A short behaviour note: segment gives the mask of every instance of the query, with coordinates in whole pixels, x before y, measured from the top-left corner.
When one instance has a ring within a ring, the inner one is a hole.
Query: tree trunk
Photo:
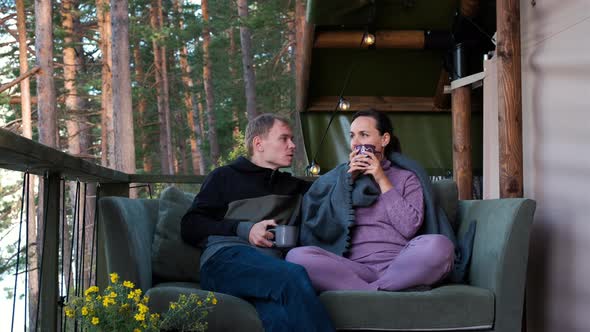
[[[182,80],[184,87],[184,99],[186,110],[186,114],[190,132],[191,159],[194,174],[199,175],[204,173],[205,169],[204,165],[202,165],[202,145],[200,127],[195,125],[195,118],[198,118],[198,110],[196,107],[195,99],[193,89],[193,81],[191,77],[191,70],[188,61],[188,49],[184,44],[179,51],[179,59],[182,75]],[[184,29],[184,22],[182,18],[182,11],[178,0],[174,0],[173,5],[176,11],[179,15],[178,26],[180,30]]]
[[[113,115],[112,92],[112,55],[111,32],[111,17],[110,6],[107,0],[96,0],[98,24],[100,35],[100,41],[99,45],[102,53],[102,71],[101,104],[102,109],[101,116],[101,163],[103,166],[114,167],[114,132]]]
[[[28,71],[27,43],[26,22],[26,18],[24,0],[16,0],[17,20],[17,25],[19,48],[19,57],[20,73],[24,73]],[[29,77],[20,82],[22,130],[22,135],[27,138],[32,139],[32,124],[30,86]],[[29,240],[34,242],[37,236],[35,209],[35,182],[36,176],[29,176],[27,210],[28,215],[27,236]],[[38,270],[32,270],[28,272],[30,283],[27,285],[29,294],[29,313],[35,313],[36,309],[38,289]],[[37,266],[37,258],[35,255],[36,250],[34,245],[28,245],[27,251],[29,266]],[[34,326],[35,322],[35,316],[31,314],[29,317],[29,326]]]
[[[203,79],[206,98],[207,115],[209,128],[208,129],[208,134],[211,157],[213,165],[217,166],[220,154],[216,130],[216,122],[214,98],[211,69],[212,65],[209,48],[210,46],[210,35],[208,3],[208,0],[202,0],[201,2],[202,18],[204,23],[203,32],[203,60],[204,64],[203,69]]]
[[[305,0],[296,0],[295,4],[296,36],[295,59],[295,69],[294,74],[296,77],[296,84],[300,84],[296,76],[302,74],[305,59],[304,44],[303,45],[304,36],[309,28],[305,18],[306,14],[306,4]],[[299,107],[296,107],[293,116],[293,128],[296,147],[293,168],[296,174],[302,174],[304,169],[307,164],[307,158],[301,123],[300,112],[305,111],[303,110],[304,104]],[[307,89],[307,87],[299,87],[299,89]],[[295,104],[299,104],[297,100]]]
[[[56,100],[53,70],[53,42],[52,5],[50,0],[35,0],[35,38],[36,58],[37,64],[40,68],[40,72],[37,76],[37,108],[39,120],[39,139],[41,143],[51,147],[58,147],[58,130],[56,106]]]
[[[236,84],[238,80],[238,76],[234,60],[236,55],[236,48],[234,34],[234,28],[230,27],[228,30],[228,36],[230,41],[229,54],[229,68],[232,84]],[[232,108],[232,121],[234,126],[233,128],[232,135],[235,141],[239,136],[240,132],[239,121],[239,115],[238,108],[236,104],[236,100],[234,98]]]
[[[129,21],[128,0],[111,0],[112,16],[112,36],[113,54],[113,117],[115,137],[115,169],[131,174],[136,172],[135,159],[134,126],[132,105],[130,67],[129,40],[128,29],[129,31]]]
[[[62,0],[62,26],[65,32],[63,53],[64,71],[64,88],[65,92],[66,126],[68,133],[68,150],[71,155],[78,156],[83,152],[80,140],[80,135],[81,131],[79,117],[83,111],[84,107],[84,101],[78,94],[76,82],[83,60],[80,55],[82,51],[80,47],[76,47],[75,44],[81,45],[75,35],[75,26],[78,19],[75,15],[78,11],[78,5],[76,0]]]
[[[58,147],[58,130],[55,89],[53,69],[53,45],[52,2],[49,0],[35,0],[35,42],[36,64],[41,69],[37,77],[37,107],[39,139],[40,143],[56,148]],[[42,235],[43,225],[43,207],[45,203],[43,197],[43,181],[40,181],[39,190],[39,202],[37,230],[35,257],[40,258],[42,245],[40,236]],[[39,297],[38,281],[38,269],[37,272],[32,274],[29,280],[31,282],[34,292],[31,292],[31,296],[35,299]],[[31,317],[36,317],[37,313],[37,305],[35,301],[35,307],[30,312]],[[37,259],[36,265],[31,265],[30,269],[36,269],[39,264]]]
[[[19,48],[19,57],[20,73],[24,73],[28,71],[27,43],[26,18],[24,0],[16,0],[17,16],[17,25]],[[31,109],[30,86],[30,82],[29,78],[26,78],[20,82],[21,103],[22,121],[22,132],[23,136],[32,139],[32,122]]]
[[[198,90],[196,94],[197,103],[198,115],[198,123],[200,130],[201,140],[205,140],[206,138],[205,133],[206,135],[205,124],[205,112],[203,104],[203,98],[202,94],[200,90]],[[197,78],[197,86],[199,87],[204,86],[201,79]],[[205,160],[205,157],[201,159]],[[203,155],[200,156],[203,157]]]
[[[249,28],[243,22],[240,26],[240,38],[242,53],[243,75],[244,75],[245,93],[246,99],[248,120],[250,121],[258,115],[256,108],[256,90],[255,75],[252,58],[251,49],[251,33]],[[246,21],[248,17],[248,0],[237,0],[238,14],[242,22]]]
[[[152,173],[152,164],[150,156],[148,152],[148,138],[145,132],[146,117],[147,103],[144,94],[141,93],[137,102],[139,136],[142,147],[142,155],[143,169],[144,173]],[[134,66],[136,73],[136,80],[140,89],[143,91],[145,87],[145,74],[141,57],[140,43],[137,41],[133,50],[134,58]]]
[[[167,130],[166,131],[167,134],[166,139],[167,145],[169,146],[167,159],[171,170],[174,163],[175,159],[174,149],[172,145],[171,115],[169,97],[169,88],[167,56],[167,49],[165,45],[160,46],[161,58],[162,63],[161,66],[161,74],[163,94],[164,114],[166,121]],[[163,7],[162,0],[157,0],[158,4],[157,8],[158,12],[157,13],[159,26],[159,30],[163,31],[164,26],[164,22]]]
[[[154,57],[154,66],[156,70],[155,74],[157,95],[158,111],[160,126],[160,157],[162,172],[164,174],[173,174],[173,165],[170,122],[170,114],[168,98],[168,87],[166,63],[166,52],[165,47],[159,45],[160,40],[155,37],[152,41]],[[153,0],[150,15],[150,20],[153,31],[162,31],[162,20],[161,0]]]

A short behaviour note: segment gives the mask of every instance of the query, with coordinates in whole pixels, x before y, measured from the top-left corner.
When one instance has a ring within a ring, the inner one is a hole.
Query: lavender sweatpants
[[[286,258],[287,261],[301,265],[305,268],[315,289],[319,291],[334,290],[376,290],[395,291],[418,286],[429,286],[439,281],[448,274],[452,267],[454,258],[454,246],[448,238],[442,235],[421,235],[409,241],[407,245],[401,249],[397,255],[393,254],[389,262],[358,262],[334,254],[318,247],[308,246],[295,248],[289,251]]]

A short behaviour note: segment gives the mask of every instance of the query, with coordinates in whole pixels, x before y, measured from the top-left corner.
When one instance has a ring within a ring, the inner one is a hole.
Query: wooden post
[[[500,185],[500,197],[523,197],[522,124],[521,66],[520,29],[520,11],[519,0],[498,0],[496,4],[497,18],[497,45],[496,50],[498,77],[498,102]]]
[[[59,237],[60,189],[60,179],[58,174],[53,173],[44,179],[44,190],[43,194],[45,203],[44,207],[45,211],[44,216],[44,234],[41,235],[43,239],[42,247],[42,251],[40,299],[39,325],[41,331],[57,331],[58,303],[59,289],[58,291],[59,279],[58,275]]]
[[[441,109],[448,109],[450,104],[450,100],[449,95],[444,93],[444,86],[450,83],[449,77],[449,73],[443,68],[441,71],[433,99],[434,107]]]
[[[470,131],[471,121],[471,86],[467,85],[458,88],[452,91],[452,127],[453,133],[452,137],[453,147],[453,177],[457,183],[459,196],[459,200],[467,200],[472,198],[472,180],[473,178],[471,152],[471,135]]]

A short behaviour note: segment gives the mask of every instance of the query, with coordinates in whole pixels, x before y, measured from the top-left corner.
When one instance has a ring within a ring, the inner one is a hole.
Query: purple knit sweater
[[[415,235],[422,224],[424,215],[424,205],[422,188],[418,179],[413,172],[401,169],[391,165],[391,161],[385,160],[381,163],[385,174],[393,185],[393,189],[381,194],[373,205],[369,207],[355,209],[355,224],[351,230],[352,234],[350,251],[347,256],[352,260],[364,263],[380,265],[393,259]]]

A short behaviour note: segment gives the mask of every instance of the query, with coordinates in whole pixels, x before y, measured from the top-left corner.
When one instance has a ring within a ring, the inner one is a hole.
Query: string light
[[[341,97],[338,104],[338,109],[342,111],[346,111],[350,109],[351,105],[350,106],[350,102],[345,99]]]
[[[370,46],[374,44],[376,40],[375,35],[371,34],[373,33],[366,32],[363,36],[363,44],[369,46]]]
[[[314,161],[312,161],[312,162],[308,167],[308,172],[313,176],[318,176],[321,170],[320,166]]]

